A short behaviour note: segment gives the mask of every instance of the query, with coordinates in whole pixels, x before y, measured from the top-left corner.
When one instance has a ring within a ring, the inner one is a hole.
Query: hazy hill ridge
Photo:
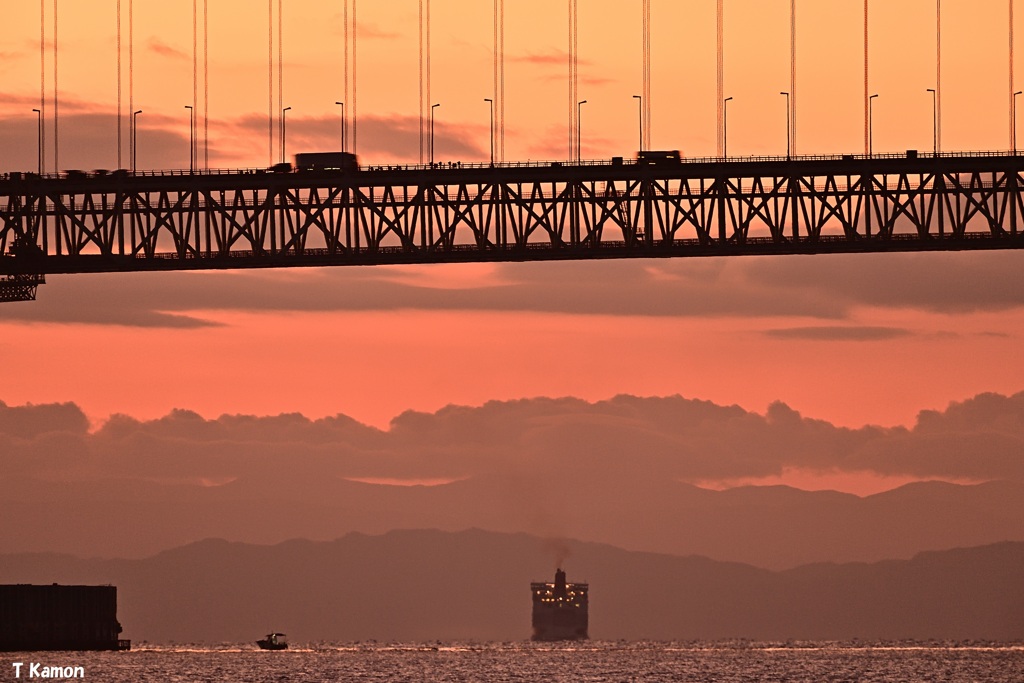
[[[54,554],[0,556],[0,582],[114,583],[119,587],[120,617],[128,637],[154,642],[249,641],[271,629],[283,629],[299,641],[408,640],[515,640],[529,637],[529,581],[548,578],[561,557],[572,579],[591,583],[591,635],[603,639],[702,639],[707,638],[812,639],[885,638],[1010,640],[1024,638],[1024,542],[920,554],[910,560],[847,564],[815,564],[779,572],[701,558],[626,551],[603,544],[545,540],[523,534],[503,534],[474,530],[455,533],[414,529],[373,536],[350,534],[333,542],[290,541],[269,547],[207,539],[140,560],[85,560]]]
[[[778,486],[713,491],[671,481],[633,486],[623,481],[615,491],[581,482],[559,491],[517,484],[516,478],[480,478],[431,487],[382,486],[323,477],[303,479],[301,493],[278,483],[292,475],[286,472],[272,478],[245,478],[222,486],[205,488],[138,482],[105,481],[74,484],[0,479],[0,518],[13,522],[0,526],[0,547],[9,552],[55,551],[87,556],[139,558],[201,538],[216,537],[268,545],[296,536],[326,541],[354,531],[377,534],[398,528],[434,528],[453,531],[473,527],[500,532],[523,532],[541,536],[562,536],[612,544],[621,548],[681,555],[695,554],[779,570],[817,561],[872,561],[910,557],[919,551],[983,545],[1005,540],[1024,541],[1024,483],[998,482],[969,486],[932,482],[922,483],[863,498],[834,492],[809,492]]]

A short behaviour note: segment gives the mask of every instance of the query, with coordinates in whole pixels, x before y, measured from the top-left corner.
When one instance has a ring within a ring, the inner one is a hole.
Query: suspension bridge
[[[924,154],[910,152],[905,155],[682,160],[669,153],[642,153],[637,159],[582,163],[393,166],[355,170],[249,170],[170,174],[74,174],[51,178],[12,174],[0,181],[0,268],[7,299],[28,298],[46,274],[321,266],[755,255],[1014,249],[1024,247],[1020,215],[1024,214],[1024,157],[1006,153]]]
[[[1021,248],[1021,157],[1017,155],[1013,79],[1013,1],[1009,1],[1011,152],[957,153],[940,151],[941,0],[936,1],[936,87],[933,91],[935,148],[929,152],[879,155],[871,152],[870,93],[867,80],[868,0],[864,2],[865,154],[797,157],[788,141],[786,157],[729,157],[726,151],[722,53],[723,1],[717,0],[719,156],[681,159],[676,152],[650,152],[650,0],[643,1],[643,87],[640,96],[640,151],[635,159],[580,160],[577,0],[569,0],[569,161],[515,163],[504,158],[504,1],[494,0],[494,87],[491,102],[491,164],[433,164],[433,136],[424,125],[430,105],[430,0],[420,0],[420,163],[330,170],[296,169],[274,165],[274,2],[269,0],[269,168],[218,170],[198,161],[197,136],[192,135],[189,171],[157,172],[135,169],[130,171],[45,173],[42,99],[39,110],[39,172],[0,175],[0,301],[31,300],[48,274],[390,264],[1001,249]],[[349,118],[355,147],[355,0],[344,0],[345,106],[342,110],[342,151],[347,148]],[[795,139],[796,57],[796,2],[790,0],[790,87],[787,96],[787,136]],[[277,83],[281,162],[284,155],[280,0],[277,7]],[[54,165],[57,169],[57,4],[53,3]],[[199,106],[197,2],[193,2],[193,114]]]

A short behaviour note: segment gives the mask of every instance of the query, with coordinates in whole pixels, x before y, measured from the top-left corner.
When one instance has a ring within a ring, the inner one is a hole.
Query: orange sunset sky
[[[686,396],[763,413],[774,400],[837,426],[913,425],[917,413],[986,392],[1013,394],[1024,390],[1022,256],[1007,252],[800,257],[284,270],[253,272],[54,276],[39,291],[39,301],[0,306],[0,398],[6,405],[75,401],[97,425],[116,412],[149,419],[183,407],[212,418],[223,413],[345,415],[381,428],[402,411],[537,396],[573,396],[592,401],[620,394]],[[802,155],[864,152],[863,0],[797,0],[796,152]],[[1010,93],[1024,84],[1010,84],[1007,0],[942,0],[942,150],[1005,150],[1011,146]],[[414,0],[363,1],[358,4],[358,152],[362,163],[415,163],[419,157],[418,5]],[[568,154],[567,13],[564,1],[512,0],[506,3],[506,160],[564,159]],[[267,2],[209,0],[208,130],[211,168],[268,165]],[[59,167],[91,169],[117,167],[118,97],[115,0],[59,0]],[[715,0],[653,0],[652,147],[697,156],[716,154]],[[781,91],[790,90],[789,0],[725,0],[725,87],[730,155],[784,155],[787,113]],[[936,47],[935,0],[871,2],[869,90],[875,94],[873,135],[876,154],[931,149]],[[641,65],[641,0],[580,0],[579,41],[582,156],[596,159],[636,154]],[[192,0],[135,0],[133,103],[138,115],[138,168],[187,168],[192,75]],[[441,160],[487,160],[492,70],[492,1],[432,0],[431,100],[437,103],[436,151]],[[337,148],[343,83],[342,0],[285,0],[282,18],[288,154]],[[0,51],[0,171],[35,170],[40,81],[40,5],[8,2]],[[122,166],[127,166],[129,95],[126,0],[122,0]],[[49,42],[45,54],[47,163],[52,171],[53,57]],[[53,2],[44,2],[47,40],[52,40]]]

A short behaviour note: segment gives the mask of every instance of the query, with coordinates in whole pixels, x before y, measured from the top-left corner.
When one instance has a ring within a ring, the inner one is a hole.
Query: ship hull
[[[92,651],[129,649],[131,642],[119,638],[121,627],[116,618],[116,588],[112,586],[38,585],[0,585],[0,651],[9,652],[42,651]]]

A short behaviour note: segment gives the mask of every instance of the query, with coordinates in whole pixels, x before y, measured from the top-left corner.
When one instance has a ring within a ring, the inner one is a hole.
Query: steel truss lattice
[[[1002,155],[917,157],[835,158],[635,164],[548,165],[381,169],[353,172],[233,173],[4,179],[0,189],[0,275],[55,273],[421,263],[988,249],[1021,248],[1021,157]]]

